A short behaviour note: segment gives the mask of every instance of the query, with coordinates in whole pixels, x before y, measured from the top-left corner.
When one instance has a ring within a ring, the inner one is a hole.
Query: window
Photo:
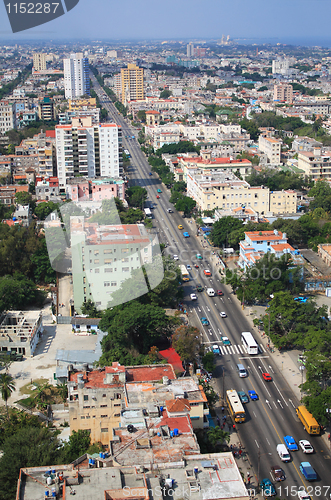
[[[114,414],[114,417],[120,417],[120,415],[121,414],[118,413]]]
[[[90,419],[90,416],[86,416],[86,419]]]
[[[123,267],[122,270],[122,272],[129,272],[130,268],[128,267]]]
[[[112,268],[105,268],[104,270],[106,273],[113,272]]]
[[[109,287],[110,286],[110,282],[104,282],[104,287]]]
[[[105,405],[100,405],[100,408],[106,408],[107,406],[107,404],[103,404]]]
[[[99,264],[99,259],[94,259],[94,264]]]
[[[117,285],[117,282],[111,282],[111,286],[114,287],[118,286]]]
[[[108,428],[101,428],[101,432],[105,432],[103,433],[108,432]]]
[[[102,415],[99,417],[104,418],[108,418],[108,415]]]
[[[88,395],[84,395],[83,397],[84,401],[88,401]]]
[[[94,256],[99,255],[99,250],[94,250],[94,255],[96,255]]]
[[[85,419],[85,416],[81,416],[81,419]]]
[[[111,254],[112,253],[112,249],[105,249],[104,252],[104,254]]]
[[[122,262],[129,262],[129,258],[127,256],[126,258],[122,258]]]
[[[100,272],[99,268],[96,268],[95,271],[95,273],[99,273]]]
[[[114,407],[119,407],[122,405],[120,403],[116,403],[115,402]]]
[[[113,260],[114,259],[109,258],[105,258],[107,259],[104,259],[104,264],[111,264]]]

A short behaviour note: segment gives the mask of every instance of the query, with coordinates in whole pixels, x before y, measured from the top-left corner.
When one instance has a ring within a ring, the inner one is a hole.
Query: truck
[[[190,277],[189,278],[189,273],[185,265],[181,265],[179,266],[183,282],[184,281],[189,281]]]
[[[309,462],[301,462],[300,466],[300,470],[303,475],[307,481],[313,481],[317,479],[317,475],[315,471]]]
[[[144,211],[146,218],[152,219],[153,217],[153,215],[150,209],[151,208],[144,208]]]

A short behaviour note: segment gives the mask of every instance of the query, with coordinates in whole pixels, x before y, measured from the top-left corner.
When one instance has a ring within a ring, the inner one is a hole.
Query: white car
[[[227,316],[228,315],[224,312],[220,312],[221,319],[222,318],[226,318]]]
[[[314,449],[308,440],[300,440],[299,443],[299,445],[301,449],[304,453],[311,454],[309,453],[314,453]]]
[[[197,298],[196,294],[193,293],[191,294],[190,295],[191,300],[197,300]]]
[[[175,260],[179,260],[179,259],[178,255],[173,255],[173,259]]]
[[[301,489],[300,488],[297,492],[298,499],[301,500],[311,500],[311,498],[306,491],[307,490]]]

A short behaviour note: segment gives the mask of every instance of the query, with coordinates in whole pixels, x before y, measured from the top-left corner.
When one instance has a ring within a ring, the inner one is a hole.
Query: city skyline
[[[252,4],[241,0],[236,0],[230,4],[216,0],[206,0],[203,5],[196,0],[176,2],[169,0],[165,9],[164,4],[159,6],[149,0],[141,2],[126,0],[125,5],[112,3],[105,0],[94,0],[92,10],[86,0],[81,0],[74,9],[62,16],[41,26],[13,34],[10,28],[9,20],[5,14],[5,5],[1,5],[0,28],[0,39],[21,41],[49,39],[56,40],[84,38],[101,40],[186,39],[218,39],[224,34],[247,43],[261,43],[269,41],[276,43],[290,43],[306,45],[331,45],[329,38],[327,20],[331,10],[331,5],[324,0],[315,1],[309,0],[293,0],[289,3],[284,0],[264,2],[257,0]],[[320,17],[320,9],[323,9],[324,16]],[[324,32],[326,37],[321,36]]]

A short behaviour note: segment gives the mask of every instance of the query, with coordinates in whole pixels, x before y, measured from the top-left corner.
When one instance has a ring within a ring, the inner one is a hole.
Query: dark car
[[[196,286],[196,290],[199,292],[202,292],[203,290],[203,288],[201,284],[197,284]]]
[[[273,480],[274,481],[282,481],[286,479],[285,473],[284,472],[282,468],[278,466],[272,466],[271,469],[270,473]]]

